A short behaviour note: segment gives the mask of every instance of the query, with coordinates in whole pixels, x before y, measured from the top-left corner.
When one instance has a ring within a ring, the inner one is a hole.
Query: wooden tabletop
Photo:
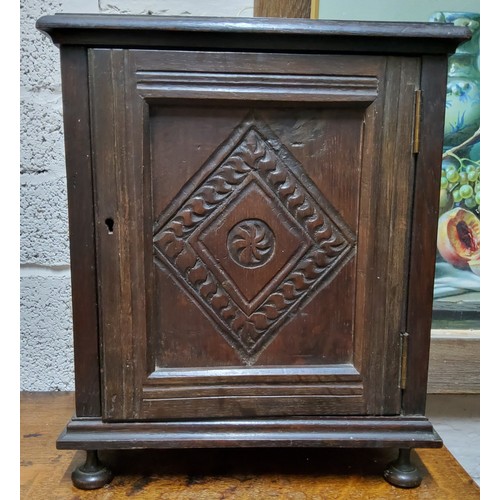
[[[112,483],[99,491],[82,491],[73,487],[70,476],[73,469],[84,461],[84,452],[55,450],[55,441],[74,411],[74,393],[21,393],[21,498],[30,500],[143,498],[152,499],[283,499],[433,499],[479,499],[479,488],[447,449],[418,450],[414,458],[424,477],[420,488],[405,491],[394,487],[383,481],[382,473],[387,463],[397,455],[396,450],[298,449],[146,450],[103,452],[100,457],[116,472]]]

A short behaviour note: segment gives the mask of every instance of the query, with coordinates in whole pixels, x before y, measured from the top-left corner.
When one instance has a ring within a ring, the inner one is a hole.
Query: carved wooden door
[[[101,346],[104,419],[110,420],[266,416],[398,414],[400,410],[400,333],[405,326],[408,224],[413,180],[412,127],[415,89],[419,86],[419,59],[401,57],[200,52],[93,49],[89,55],[93,132]]]

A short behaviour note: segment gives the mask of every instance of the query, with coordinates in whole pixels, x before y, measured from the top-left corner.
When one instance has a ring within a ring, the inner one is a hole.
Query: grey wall
[[[59,12],[152,14],[173,15],[253,16],[253,0],[57,0],[20,0],[21,26],[21,105],[20,226],[21,262],[20,279],[21,335],[20,348],[21,390],[39,391],[50,390],[72,390],[74,386],[72,362],[73,358],[66,188],[63,141],[59,55],[57,48],[50,41],[35,29],[35,22],[40,16]]]

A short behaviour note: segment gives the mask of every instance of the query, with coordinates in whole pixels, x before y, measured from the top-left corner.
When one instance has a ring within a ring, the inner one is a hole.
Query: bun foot
[[[411,449],[400,449],[398,459],[388,465],[387,469],[384,472],[384,478],[392,485],[402,488],[413,488],[417,487],[421,484],[422,478],[418,470],[411,462],[410,457]]]
[[[88,450],[85,464],[84,464],[73,471],[72,476],[72,481],[75,487],[85,490],[89,490],[101,488],[110,482],[113,477],[112,472],[103,465],[99,460],[96,450]]]

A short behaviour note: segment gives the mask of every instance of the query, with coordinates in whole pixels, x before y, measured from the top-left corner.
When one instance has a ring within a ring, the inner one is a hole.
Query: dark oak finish
[[[268,17],[291,18],[304,18],[309,19],[311,16],[311,0],[254,0],[254,17]]]
[[[72,289],[79,291],[72,296],[75,384],[77,393],[76,400],[76,411],[79,416],[91,417],[101,415],[100,369],[98,308],[96,267],[95,226],[93,210],[94,200],[92,170],[92,148],[90,140],[87,52],[84,47],[61,47],[61,69],[67,174]]]
[[[428,500],[457,498],[478,499],[480,495],[479,488],[446,448],[415,450],[412,459],[423,477],[421,489],[403,491],[380,479],[386,464],[397,457],[395,450],[386,448],[362,449],[309,448],[305,449],[279,448],[270,449],[256,448],[129,450],[99,451],[100,458],[118,476],[101,492],[77,492],[71,483],[71,471],[85,460],[85,451],[55,450],[54,443],[60,431],[74,411],[74,393],[20,393],[20,499],[114,498],[144,498],[155,500],[170,498],[221,498],[242,499],[291,498],[296,497],[329,499],[333,497],[346,498]]]
[[[399,477],[397,470],[409,471],[409,448],[443,444],[424,415],[429,343],[439,167],[446,73],[446,51],[468,36],[464,29],[430,24],[355,23],[116,16],[60,15],[42,18],[37,25],[61,44],[69,175],[80,191],[69,195],[76,317],[77,414],[58,441],[58,447],[88,449],[88,462],[75,475],[74,484],[83,488],[105,483],[110,477],[96,462],[96,450],[118,448],[323,446],[328,447],[401,447],[401,458],[388,475],[402,487],[416,486],[417,477]],[[416,95],[422,95],[421,123],[415,115]]]
[[[448,24],[427,23],[364,22],[293,19],[235,18],[136,16],[85,14],[59,14],[40,18],[36,24],[39,29],[49,35],[57,45],[82,45],[88,47],[150,47],[174,49],[211,49],[245,51],[256,50],[267,52],[285,51],[310,52],[376,53],[395,54],[412,53],[418,55],[454,52],[457,44],[471,37],[469,29]]]
[[[394,462],[392,462],[384,472],[384,477],[389,483],[402,488],[413,488],[418,487],[421,483],[422,477],[416,466],[411,461],[411,450],[406,448],[400,449],[398,457]]]
[[[409,334],[407,387],[403,395],[403,411],[405,415],[421,414],[425,412],[426,391],[421,388],[427,387],[430,337],[436,250],[435,246],[439,206],[438,193],[439,189],[442,146],[442,134],[445,110],[443,104],[446,97],[446,78],[447,58],[443,56],[427,56],[422,58],[422,70],[421,87],[423,95],[422,108],[421,145],[416,164],[413,210],[410,270],[409,277],[407,330]],[[428,237],[422,238],[422,233]]]
[[[402,447],[411,445],[417,447],[442,447],[442,442],[425,417],[347,417],[306,419],[296,417],[288,419],[264,419],[260,418],[231,420],[205,420],[180,422],[151,422],[137,423],[132,427],[126,423],[104,423],[96,419],[73,419],[58,440],[58,449],[115,449],[130,448],[132,442],[134,448],[154,448],[273,447],[340,447],[347,448],[370,447]]]
[[[355,337],[365,358],[370,360],[366,375],[370,388],[371,403],[368,407],[368,414],[396,414],[400,412],[399,372],[400,368],[400,334],[404,329],[406,312],[405,305],[409,228],[408,217],[410,212],[411,188],[414,160],[410,146],[412,134],[414,90],[418,88],[419,60],[411,58],[398,58],[388,57],[386,63],[386,83],[380,99],[370,109],[373,114],[383,117],[382,126],[366,128],[364,141],[371,152],[367,160],[377,162],[373,171],[364,163],[360,198],[362,202],[358,241],[359,273],[356,302],[356,320],[360,326],[355,330],[370,332],[369,342],[374,332],[378,330],[377,341],[370,344],[368,348],[362,344],[365,337],[359,334]],[[384,365],[382,378],[375,359],[382,359]]]
[[[100,461],[96,450],[88,450],[86,460],[83,465],[75,469],[72,474],[72,481],[75,486],[80,489],[89,490],[99,489],[107,484],[112,480],[113,476],[110,470],[105,467]]]
[[[382,141],[361,140],[377,130],[388,130],[396,144],[410,144],[413,91],[402,85],[400,62],[376,57],[367,65],[360,58],[316,57],[275,56],[267,63],[255,55],[171,53],[98,49],[89,54],[95,128],[93,137],[97,191],[98,253],[103,324],[104,417],[111,420],[184,417],[304,414],[398,414],[399,331],[404,323],[403,292],[409,194],[405,173],[414,164],[410,150],[401,147],[407,156],[395,158],[395,149],[382,150]],[[255,264],[240,259],[228,243],[243,244],[254,230],[263,232],[264,248],[272,258]],[[186,368],[219,368],[218,379],[202,392],[203,377],[194,382]],[[225,381],[223,368],[242,364],[256,367],[244,372],[249,380],[244,385],[231,374]],[[405,61],[406,80],[418,84],[418,59]],[[271,387],[259,366],[278,366],[277,386]],[[253,78],[224,71],[240,64],[256,72]],[[151,145],[132,133],[140,122],[151,135]],[[387,90],[402,89],[398,107],[383,97]],[[292,366],[320,365],[309,370],[310,383]],[[212,108],[211,99],[238,101],[230,107]],[[400,196],[397,211],[384,202],[392,192]],[[354,292],[366,311],[354,317]],[[113,235],[102,221],[116,213]],[[275,103],[293,99],[302,105],[277,108]],[[402,176],[393,176],[390,166],[396,161],[402,166]],[[365,176],[371,192],[360,191],[362,165]],[[391,227],[403,244],[388,245]],[[316,109],[319,98],[326,105],[342,104],[342,108]],[[151,271],[150,253],[154,254],[153,279],[140,284]],[[273,67],[286,65],[287,75],[273,74]],[[338,368],[329,376],[320,366],[333,364]],[[356,257],[357,239],[363,245],[361,262]],[[261,90],[260,73],[272,82]],[[152,214],[143,200],[151,191]],[[372,263],[371,247],[380,255],[374,267]],[[346,373],[339,386],[331,376]],[[168,388],[176,376],[177,394]],[[325,142],[336,145],[335,152],[322,146]],[[367,322],[355,325],[355,318],[365,317]],[[372,209],[388,205],[386,213]],[[369,232],[358,237],[356,227]],[[385,298],[390,287],[396,297]],[[182,60],[185,77],[177,70]],[[377,315],[396,323],[387,325]],[[394,280],[381,282],[379,274]],[[134,166],[143,164],[148,174]],[[200,74],[201,83],[190,76]],[[117,144],[113,154],[108,144]],[[360,346],[355,354],[353,340]]]

